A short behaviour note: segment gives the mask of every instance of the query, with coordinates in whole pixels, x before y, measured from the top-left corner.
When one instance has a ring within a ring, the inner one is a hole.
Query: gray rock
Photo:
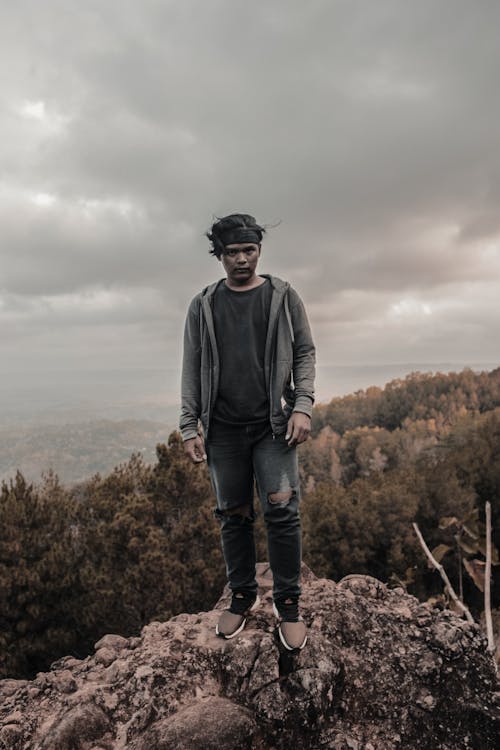
[[[84,746],[85,741],[94,741],[102,737],[108,728],[109,724],[104,712],[95,705],[89,704],[76,706],[57,718],[42,741],[41,750],[75,750]]]
[[[116,651],[120,651],[124,648],[128,647],[129,643],[128,639],[122,636],[114,634],[107,634],[100,639],[95,645],[95,650],[97,651],[102,648],[107,648]]]
[[[95,660],[96,662],[105,666],[109,666],[117,657],[117,653],[112,649],[104,647],[96,651],[95,656]]]
[[[14,748],[20,742],[22,735],[22,731],[21,727],[17,724],[6,724],[0,728],[0,747],[5,748]]]
[[[339,582],[317,578],[304,565],[302,611],[310,632],[307,647],[296,655],[284,650],[276,636],[271,594],[272,580],[268,564],[258,565],[258,579],[262,601],[240,636],[228,642],[216,637],[214,630],[220,613],[231,597],[227,587],[213,610],[204,613],[179,615],[166,622],[144,627],[141,637],[128,640],[112,634],[98,641],[96,654],[76,664],[63,657],[48,674],[39,673],[33,682],[0,680],[0,750],[109,750],[228,749],[279,750],[293,748],[308,750],[491,750],[496,747],[500,726],[500,694],[494,666],[477,626],[470,627],[454,613],[426,607],[402,590],[393,590],[370,576],[352,575]]]
[[[205,701],[199,701],[177,712],[171,717],[155,722],[152,726],[131,750],[178,750],[193,750],[197,748],[209,750],[246,750],[254,747],[253,740],[257,730],[257,724],[250,711],[226,699],[213,697]]]
[[[0,681],[0,701],[4,698],[12,695],[28,685],[28,680],[4,679]]]
[[[57,674],[57,679],[53,683],[56,688],[62,693],[71,693],[75,691],[77,687],[77,684],[70,670],[69,669],[65,669]]]

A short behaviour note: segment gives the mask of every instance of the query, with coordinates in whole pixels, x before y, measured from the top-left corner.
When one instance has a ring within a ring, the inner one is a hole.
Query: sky
[[[86,373],[104,372],[117,389],[134,372],[166,373],[155,382],[159,401],[177,403],[183,323],[188,302],[203,287],[224,274],[204,235],[215,217],[238,211],[252,214],[268,227],[259,270],[290,280],[306,304],[317,347],[322,400],[333,396],[339,388],[324,375],[334,366],[379,366],[389,363],[500,363],[498,333],[500,326],[500,99],[498,93],[500,2],[449,0],[283,0],[279,1],[203,0],[19,0],[0,5],[0,314],[1,386],[4,399],[24,388],[36,389],[38,383],[83,383]]]

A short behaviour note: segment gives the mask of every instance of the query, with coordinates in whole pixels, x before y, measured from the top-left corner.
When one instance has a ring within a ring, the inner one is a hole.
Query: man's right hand
[[[199,463],[207,460],[207,456],[205,451],[204,440],[199,434],[197,437],[189,439],[184,442],[184,448],[185,452],[190,459],[194,463]]]

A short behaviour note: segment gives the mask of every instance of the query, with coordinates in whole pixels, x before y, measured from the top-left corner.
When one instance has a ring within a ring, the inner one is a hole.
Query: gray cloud
[[[250,4],[237,0],[162,2],[48,0],[42,4],[32,0],[4,6],[0,11],[2,49],[9,62],[0,73],[0,221],[0,312],[6,323],[3,341],[15,370],[15,330],[38,356],[57,360],[66,342],[77,353],[78,343],[102,365],[149,356],[154,364],[178,357],[184,309],[195,291],[222,274],[202,235],[215,215],[242,209],[273,225],[263,248],[262,269],[289,278],[308,302],[323,362],[426,360],[446,356],[459,362],[497,357],[498,304],[490,288],[500,281],[500,181],[497,79],[500,57],[497,40],[500,6],[494,2],[470,3],[464,0],[402,4],[398,1],[335,3],[325,1]]]

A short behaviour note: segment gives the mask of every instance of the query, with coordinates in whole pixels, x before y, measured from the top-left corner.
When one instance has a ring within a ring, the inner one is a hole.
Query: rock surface
[[[310,629],[309,643],[299,655],[284,652],[277,638],[271,608],[272,578],[267,564],[258,565],[262,603],[238,638],[225,642],[213,633],[220,609],[227,606],[229,591],[225,592],[213,611],[196,614],[181,614],[165,623],[153,622],[144,628],[140,637],[105,636],[96,645],[96,653],[81,661],[67,656],[54,663],[49,673],[39,673],[34,681],[0,680],[0,750],[278,750],[282,748],[349,750],[485,750],[499,746],[500,714],[498,684],[492,660],[478,626],[469,624],[451,612],[437,610],[368,576],[349,576],[338,583],[315,577],[304,565],[302,611]]]

